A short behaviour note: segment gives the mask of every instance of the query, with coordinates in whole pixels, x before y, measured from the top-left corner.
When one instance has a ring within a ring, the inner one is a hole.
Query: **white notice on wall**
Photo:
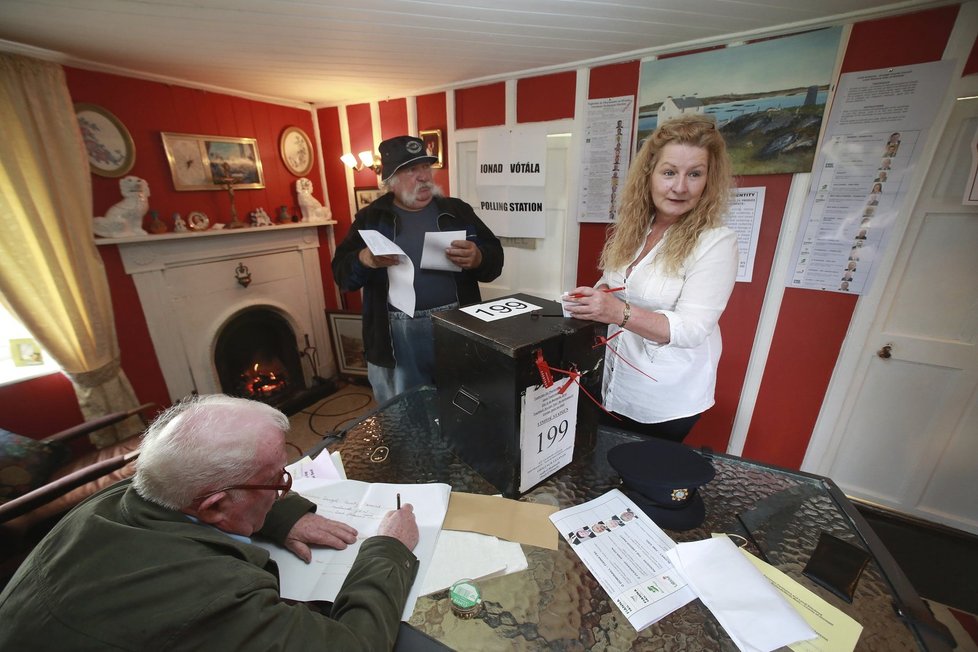
[[[764,204],[765,192],[765,187],[738,188],[732,193],[726,217],[726,225],[736,232],[738,240],[739,260],[736,282],[751,282],[758,237]]]
[[[521,464],[520,493],[528,490],[568,464],[572,461],[576,432],[579,385],[565,378],[557,381],[549,388],[542,386],[528,388],[523,398],[521,425]],[[566,386],[566,391],[561,391]]]

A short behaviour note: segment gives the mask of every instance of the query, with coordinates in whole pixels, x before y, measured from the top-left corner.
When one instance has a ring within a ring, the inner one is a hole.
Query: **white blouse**
[[[739,258],[736,234],[727,226],[705,231],[677,275],[666,276],[662,261],[656,258],[670,232],[635,266],[626,282],[625,277],[627,266],[614,270],[606,270],[599,282],[612,287],[625,287],[617,296],[628,301],[631,305],[663,314],[669,321],[670,341],[664,344],[645,339],[628,330],[609,341],[608,346],[616,352],[606,351],[604,370],[604,404],[607,409],[642,423],[655,423],[691,416],[702,412],[713,405],[717,366],[722,348],[718,322],[735,284]],[[609,325],[608,338],[621,330],[617,325]],[[656,381],[650,379],[629,365],[633,365]]]

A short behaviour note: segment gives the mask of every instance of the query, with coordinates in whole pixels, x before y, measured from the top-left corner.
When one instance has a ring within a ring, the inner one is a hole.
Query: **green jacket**
[[[0,594],[0,650],[136,650],[381,650],[393,648],[402,611],[418,568],[417,558],[394,538],[375,536],[365,541],[328,618],[300,604],[288,604],[280,598],[277,568],[265,550],[144,500],[124,481],[99,493],[68,514],[34,550]],[[260,534],[280,543],[297,519],[315,506],[295,494],[275,503]]]

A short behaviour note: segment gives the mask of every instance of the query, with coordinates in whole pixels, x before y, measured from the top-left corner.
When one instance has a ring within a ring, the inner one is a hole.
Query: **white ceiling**
[[[774,28],[780,33],[841,22],[844,18],[873,16],[948,2],[871,0],[199,0],[0,0],[0,40],[0,50],[18,51],[79,66],[176,81],[241,94],[326,105],[400,97],[445,89],[463,82],[486,81],[521,72],[570,68],[577,63],[590,63],[679,50],[769,33]]]

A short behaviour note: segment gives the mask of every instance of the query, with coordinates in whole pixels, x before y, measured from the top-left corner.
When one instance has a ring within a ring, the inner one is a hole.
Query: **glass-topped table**
[[[863,628],[856,650],[950,650],[922,601],[870,527],[830,479],[786,470],[731,456],[704,452],[716,468],[716,478],[700,490],[706,505],[706,519],[699,528],[683,532],[666,532],[677,542],[699,540],[718,532],[750,538],[748,548],[856,620]],[[478,581],[485,607],[480,616],[464,620],[452,613],[446,591],[420,598],[409,624],[453,650],[734,650],[738,649],[709,611],[698,599],[639,633],[635,631],[562,537],[557,551],[523,545],[529,570]],[[348,477],[367,482],[410,483],[443,482],[460,492],[496,494],[497,490],[455,455],[439,429],[437,390],[423,387],[393,399],[325,443],[330,451],[340,451]],[[520,498],[565,508],[596,498],[619,485],[619,477],[606,460],[607,451],[615,445],[640,439],[636,434],[604,427],[598,429],[596,447]],[[874,556],[860,579],[851,605],[809,580],[801,573],[823,531],[868,550]]]

